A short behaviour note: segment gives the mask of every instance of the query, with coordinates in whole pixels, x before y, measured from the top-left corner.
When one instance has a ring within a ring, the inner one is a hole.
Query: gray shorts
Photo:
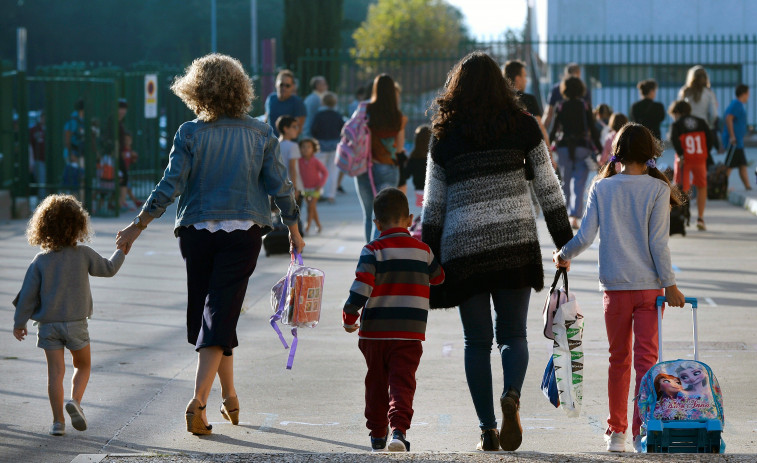
[[[63,322],[38,323],[37,346],[46,350],[54,350],[61,349],[65,347],[72,351],[77,351],[87,346],[90,342],[87,319]]]

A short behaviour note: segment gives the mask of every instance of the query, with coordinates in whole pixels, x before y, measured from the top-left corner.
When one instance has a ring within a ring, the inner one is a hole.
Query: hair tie
[[[609,161],[613,163],[620,162],[620,160],[617,155],[613,155]]]
[[[650,168],[656,168],[656,162],[654,158],[652,158],[645,162],[645,164]]]

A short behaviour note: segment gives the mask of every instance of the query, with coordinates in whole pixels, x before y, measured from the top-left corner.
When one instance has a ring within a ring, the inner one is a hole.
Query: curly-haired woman
[[[519,400],[528,362],[526,322],[531,289],[542,290],[544,283],[541,251],[524,167],[527,162],[534,171],[533,185],[555,244],[560,246],[571,240],[572,234],[563,199],[539,126],[533,117],[524,111],[512,86],[506,82],[496,62],[485,53],[475,52],[468,55],[453,68],[448,77],[446,87],[436,101],[432,122],[433,137],[430,144],[422,219],[422,238],[440,260],[447,276],[446,283],[431,288],[431,308],[458,306],[463,327],[466,377],[481,430],[480,450],[515,450],[521,445],[522,436],[519,415]],[[495,332],[504,374],[503,391],[500,398],[503,417],[499,436],[494,409],[490,357]],[[493,327],[489,298],[493,299],[496,321]]]
[[[291,248],[301,251],[305,244],[298,230],[299,211],[294,200],[294,189],[281,158],[278,141],[269,125],[247,115],[254,95],[251,81],[238,60],[219,54],[211,54],[195,60],[173,84],[171,88],[199,118],[181,125],[175,136],[166,171],[145,203],[140,213],[129,226],[118,233],[117,246],[128,254],[133,243],[151,221],[161,216],[176,197],[180,196],[174,230],[186,265],[188,289],[187,320],[188,340],[199,354],[193,398],[186,408],[187,431],[196,434],[210,434],[205,408],[215,375],[221,380],[222,416],[234,424],[238,424],[239,404],[234,386],[232,350],[238,345],[236,328],[249,278],[255,269],[262,237],[272,226],[268,195],[272,196],[281,212],[282,221],[289,227]]]

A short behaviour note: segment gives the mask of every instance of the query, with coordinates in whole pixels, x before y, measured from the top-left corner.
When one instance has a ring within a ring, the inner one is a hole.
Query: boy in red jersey
[[[685,101],[681,100],[671,104],[669,112],[675,121],[670,127],[670,139],[676,153],[674,181],[681,186],[683,192],[688,194],[692,184],[697,187],[697,207],[698,211],[697,228],[702,231],[706,230],[704,219],[704,213],[707,197],[707,156],[713,146],[713,142],[707,122],[700,118],[691,115],[691,105]]]
[[[365,358],[368,368],[365,380],[365,414],[374,452],[386,449],[390,427],[392,431],[388,451],[409,451],[410,445],[405,436],[413,415],[412,403],[416,386],[415,374],[422,354],[421,341],[425,340],[425,333],[429,304],[429,285],[438,285],[444,281],[444,272],[428,246],[410,235],[408,228],[412,223],[406,196],[398,188],[385,188],[374,199],[374,222],[381,235],[363,247],[356,271],[356,276],[343,310],[344,329],[350,333],[359,329],[359,347]]]

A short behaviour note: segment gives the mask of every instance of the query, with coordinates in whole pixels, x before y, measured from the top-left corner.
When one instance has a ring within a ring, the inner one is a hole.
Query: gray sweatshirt
[[[14,329],[24,328],[29,319],[42,323],[72,321],[90,318],[93,312],[93,304],[89,281],[89,276],[113,277],[120,268],[125,257],[122,251],[116,250],[109,259],[104,258],[91,248],[83,245],[65,247],[58,251],[45,251],[36,255],[28,269],[21,289],[13,303],[16,308],[14,319]]]
[[[599,253],[599,271],[600,289],[604,291],[658,289],[674,285],[675,281],[668,245],[670,213],[670,187],[662,181],[645,174],[641,175],[617,174],[594,183],[590,189],[585,215],[578,233],[560,250],[560,256],[568,261],[588,248],[594,241],[598,231],[600,236]]]

